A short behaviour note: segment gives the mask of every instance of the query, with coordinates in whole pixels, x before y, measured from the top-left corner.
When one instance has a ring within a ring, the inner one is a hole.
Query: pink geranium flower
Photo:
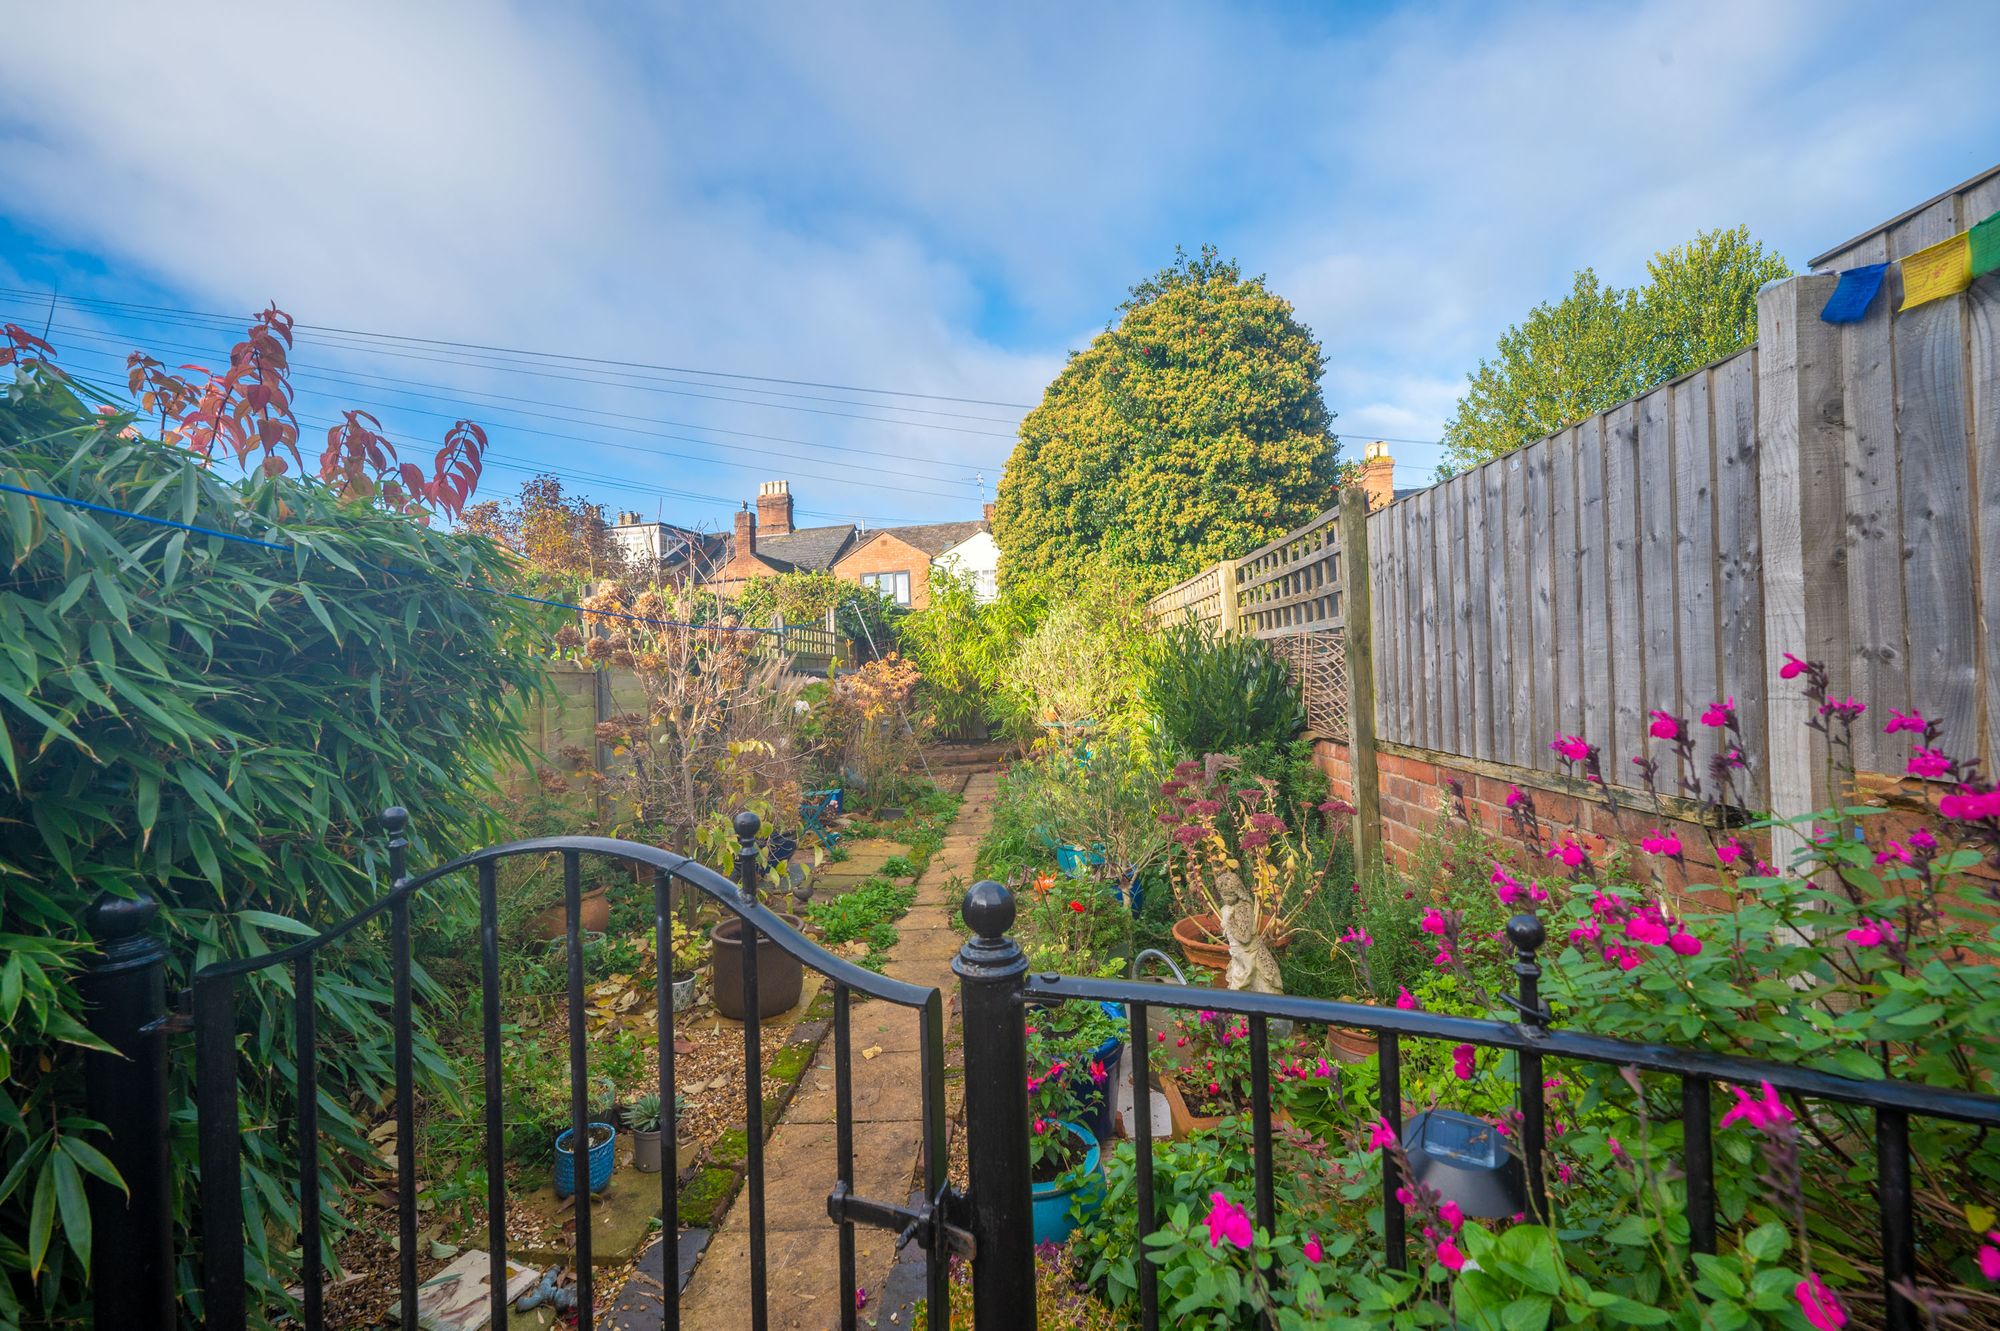
[[[1838,1331],[1846,1325],[1848,1319],[1843,1307],[1837,1297],[1820,1279],[1817,1274],[1809,1272],[1795,1287],[1795,1294],[1807,1323],[1818,1331]]]
[[[1217,1191],[1211,1194],[1211,1208],[1206,1218],[1211,1248],[1218,1248],[1225,1242],[1245,1251],[1254,1245],[1254,1232],[1244,1208],[1229,1202],[1224,1193]]]

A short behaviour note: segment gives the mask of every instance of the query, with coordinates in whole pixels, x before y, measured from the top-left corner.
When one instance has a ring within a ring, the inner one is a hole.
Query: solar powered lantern
[[[1401,1138],[1416,1182],[1459,1206],[1465,1215],[1477,1218],[1508,1218],[1526,1211],[1526,1186],[1520,1159],[1509,1151],[1494,1124],[1454,1110],[1432,1109],[1412,1115]]]

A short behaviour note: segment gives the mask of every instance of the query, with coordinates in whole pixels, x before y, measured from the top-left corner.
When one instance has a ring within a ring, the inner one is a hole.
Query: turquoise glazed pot
[[[1095,1212],[1101,1195],[1100,1181],[1097,1177],[1100,1165],[1100,1151],[1095,1138],[1087,1127],[1068,1123],[1062,1126],[1087,1146],[1088,1152],[1082,1167],[1054,1182],[1032,1184],[1033,1239],[1036,1245],[1064,1242],[1077,1224],[1071,1214],[1072,1204],[1082,1192],[1082,1209],[1087,1213]]]
[[[605,1140],[591,1147],[587,1153],[589,1189],[593,1194],[601,1192],[610,1180],[615,1164],[615,1131],[609,1123],[590,1123],[592,1129],[601,1128],[605,1129]],[[574,1129],[565,1129],[557,1138],[555,1150],[554,1187],[558,1198],[566,1198],[575,1191],[575,1159],[570,1144]]]

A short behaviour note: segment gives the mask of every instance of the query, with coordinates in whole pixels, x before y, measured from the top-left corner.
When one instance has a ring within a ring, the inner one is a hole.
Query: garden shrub
[[[1141,715],[1138,699],[1144,634],[1143,608],[1124,579],[1105,574],[1079,580],[1065,595],[1051,598],[1045,617],[1021,643],[1009,667],[1010,677],[1023,696],[1030,719],[1037,725],[1091,729],[1099,733],[1136,728]]]
[[[1166,624],[1146,645],[1141,696],[1167,742],[1179,753],[1194,755],[1228,751],[1263,742],[1290,740],[1307,725],[1303,700],[1286,667],[1259,638],[1223,632],[1190,616]]]
[[[834,611],[836,631],[849,636],[868,654],[891,652],[898,645],[900,613],[882,593],[822,571],[798,570],[774,576],[751,578],[735,595],[733,609],[740,624],[764,628],[780,617],[787,625],[823,625],[828,611]]]
[[[523,761],[518,703],[543,685],[531,643],[547,612],[491,593],[510,579],[510,561],[490,541],[443,532],[286,475],[231,482],[202,467],[187,451],[128,435],[129,414],[99,415],[72,384],[28,369],[0,397],[0,478],[8,484],[208,529],[183,530],[8,494],[0,496],[9,561],[0,582],[0,933],[7,937],[0,1000],[0,1323],[61,1321],[83,1316],[90,1240],[80,1208],[49,1201],[92,1162],[80,1137],[82,1013],[74,976],[91,959],[81,920],[94,896],[151,894],[161,903],[172,993],[205,963],[266,952],[356,912],[385,890],[376,815],[392,802],[410,809],[413,866],[439,861],[489,839],[493,763]],[[242,984],[242,1085],[244,1193],[254,1307],[281,1308],[296,1262],[286,1211],[296,1194],[291,998],[282,976]],[[392,1081],[386,921],[340,952],[340,983],[320,985],[320,1104],[329,1199],[353,1158],[374,1156],[364,1136]],[[175,1133],[178,1251],[189,1252],[194,1136]],[[420,944],[441,919],[466,916],[457,884],[443,885],[415,912]],[[191,1059],[171,1060],[174,1121],[192,1121]],[[439,1094],[444,1066],[419,1026],[418,1077]],[[192,1266],[181,1265],[185,1295],[194,1295]],[[237,543],[220,532],[289,548]]]
[[[982,738],[993,725],[1017,734],[1026,733],[1026,704],[1009,671],[1013,656],[1041,613],[1039,598],[1012,584],[996,601],[981,604],[969,575],[941,565],[931,570],[928,607],[908,614],[901,623],[901,649],[924,675],[919,700],[937,735],[952,738]]]

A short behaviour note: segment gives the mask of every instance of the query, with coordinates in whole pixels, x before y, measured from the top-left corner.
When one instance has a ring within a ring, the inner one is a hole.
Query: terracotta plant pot
[[[600,887],[583,893],[580,899],[580,929],[586,933],[602,933],[607,929],[609,921],[608,888]],[[566,909],[561,903],[538,912],[533,918],[533,927],[536,937],[553,942],[567,936]]]
[[[1379,1052],[1378,1038],[1374,1033],[1357,1029],[1332,1027],[1327,1029],[1329,1044],[1342,1061],[1352,1063],[1376,1056]]]
[[[1212,972],[1212,987],[1222,987],[1229,963],[1229,948],[1222,939],[1219,916],[1211,912],[1182,918],[1173,925],[1172,934],[1188,962]],[[1265,942],[1274,951],[1280,951],[1292,940],[1292,930],[1266,931]]]
[[[713,945],[712,991],[711,1000],[718,1015],[737,1021],[744,1020],[742,961],[742,919],[733,916],[716,925],[709,934]],[[759,1018],[767,1018],[785,1012],[798,1003],[803,985],[803,964],[766,935],[760,937],[757,954]],[[801,921],[793,915],[779,916],[792,929],[799,929]]]

